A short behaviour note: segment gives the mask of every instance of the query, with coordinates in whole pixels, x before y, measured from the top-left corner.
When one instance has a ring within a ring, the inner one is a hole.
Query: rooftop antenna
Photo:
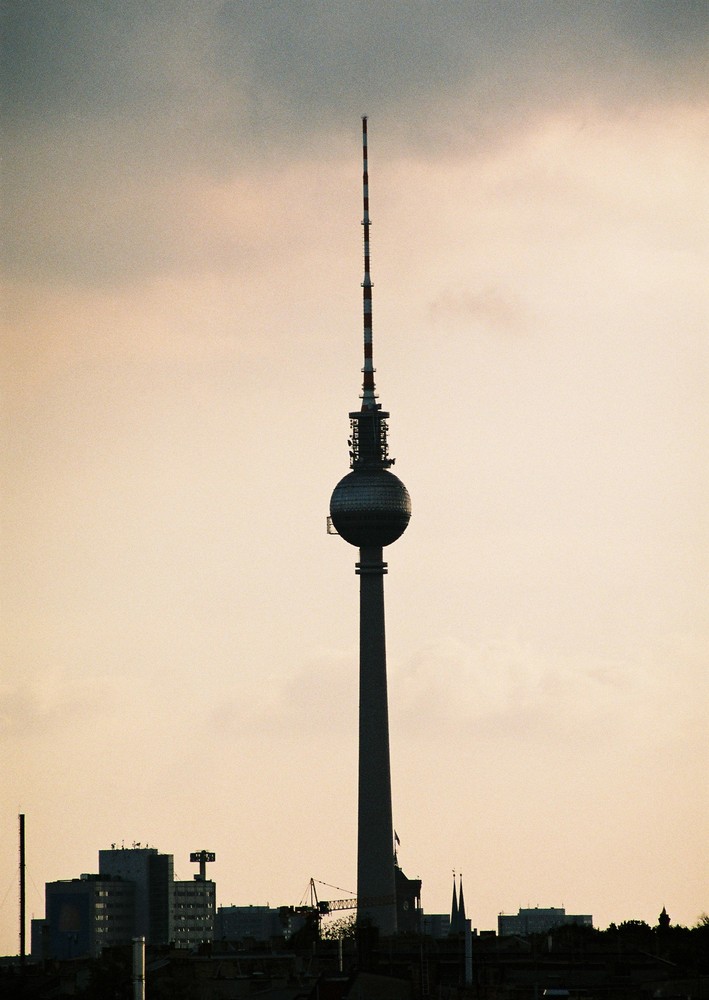
[[[190,853],[190,862],[200,863],[199,874],[194,874],[194,881],[206,882],[206,863],[215,862],[216,856],[214,852],[203,850]]]

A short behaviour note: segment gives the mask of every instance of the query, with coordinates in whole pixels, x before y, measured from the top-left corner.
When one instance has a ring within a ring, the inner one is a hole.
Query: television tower
[[[388,468],[395,463],[388,453],[388,415],[376,401],[372,347],[372,285],[370,273],[370,233],[367,144],[367,116],[362,119],[363,156],[364,252],[363,306],[364,326],[364,357],[361,409],[350,413],[350,471],[336,486],[330,499],[330,520],[336,532],[360,551],[355,570],[360,579],[359,753],[358,808],[357,921],[370,923],[386,935],[397,933],[388,717],[383,576],[388,570],[383,558],[383,547],[396,541],[406,529],[411,515],[411,501],[406,487]]]

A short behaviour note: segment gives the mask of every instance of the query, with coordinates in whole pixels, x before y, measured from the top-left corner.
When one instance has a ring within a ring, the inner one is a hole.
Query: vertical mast
[[[370,231],[368,173],[367,116],[362,117],[363,177],[363,217],[362,224],[364,228],[364,275],[362,284],[363,290],[364,351],[362,410],[376,410],[372,342],[372,285],[370,271]]]
[[[363,198],[364,272],[362,284],[363,294],[363,318],[364,350],[363,381],[360,411],[350,413],[351,427],[351,468],[358,469],[387,468],[394,464],[394,460],[389,458],[387,437],[388,433],[387,419],[389,415],[381,410],[381,406],[377,403],[374,378],[372,320],[372,284],[370,266],[370,230],[367,128],[367,116],[362,117]]]
[[[25,878],[26,874],[25,847],[25,814],[19,814],[19,880],[20,902],[20,961],[21,967],[24,967],[26,952],[26,891]]]

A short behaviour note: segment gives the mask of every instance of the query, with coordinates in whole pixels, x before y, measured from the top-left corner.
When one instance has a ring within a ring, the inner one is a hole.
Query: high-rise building
[[[129,848],[114,848],[99,851],[99,871],[101,875],[133,882],[135,886],[135,936],[145,937],[147,944],[166,944],[173,940],[174,878],[174,864],[172,855],[158,853],[156,848],[136,846]]]
[[[407,528],[412,511],[407,487],[389,470],[395,461],[389,457],[387,414],[376,400],[372,345],[372,285],[370,273],[370,228],[368,174],[367,117],[362,118],[363,159],[364,245],[363,310],[364,320],[364,350],[363,385],[360,410],[350,413],[350,472],[336,486],[330,499],[330,520],[335,532],[360,550],[355,572],[360,578],[359,747],[357,898],[357,921],[367,921],[386,934],[396,933],[397,925],[389,741],[383,575],[388,571],[383,558],[383,547],[395,542]]]

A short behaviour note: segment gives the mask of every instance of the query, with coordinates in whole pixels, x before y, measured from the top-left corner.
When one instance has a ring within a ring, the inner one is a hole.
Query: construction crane
[[[285,923],[292,916],[301,916],[305,918],[307,924],[312,926],[318,937],[321,918],[337,911],[356,910],[358,906],[358,897],[351,897],[329,900],[319,899],[316,884],[341,891],[347,891],[315,879],[311,877],[307,888],[298,907],[280,907],[281,920]],[[366,905],[389,905],[395,902],[395,896],[383,896],[366,900]]]
[[[309,884],[310,905],[317,910],[320,916],[324,916],[333,911],[353,909],[357,909],[357,898],[353,897],[331,900],[323,900],[319,899],[316,887],[316,880],[311,877]],[[339,888],[323,882],[318,882],[319,885],[329,888]]]
[[[312,876],[298,906],[281,906],[279,911],[282,924],[287,925],[292,917],[301,917],[304,921],[304,925],[299,935],[303,937],[303,932],[309,937],[320,938],[320,923],[322,918],[332,912],[340,910],[357,909],[357,897],[352,897],[333,900],[323,900],[319,898],[315,880]],[[338,888],[319,881],[319,885],[331,888]]]

